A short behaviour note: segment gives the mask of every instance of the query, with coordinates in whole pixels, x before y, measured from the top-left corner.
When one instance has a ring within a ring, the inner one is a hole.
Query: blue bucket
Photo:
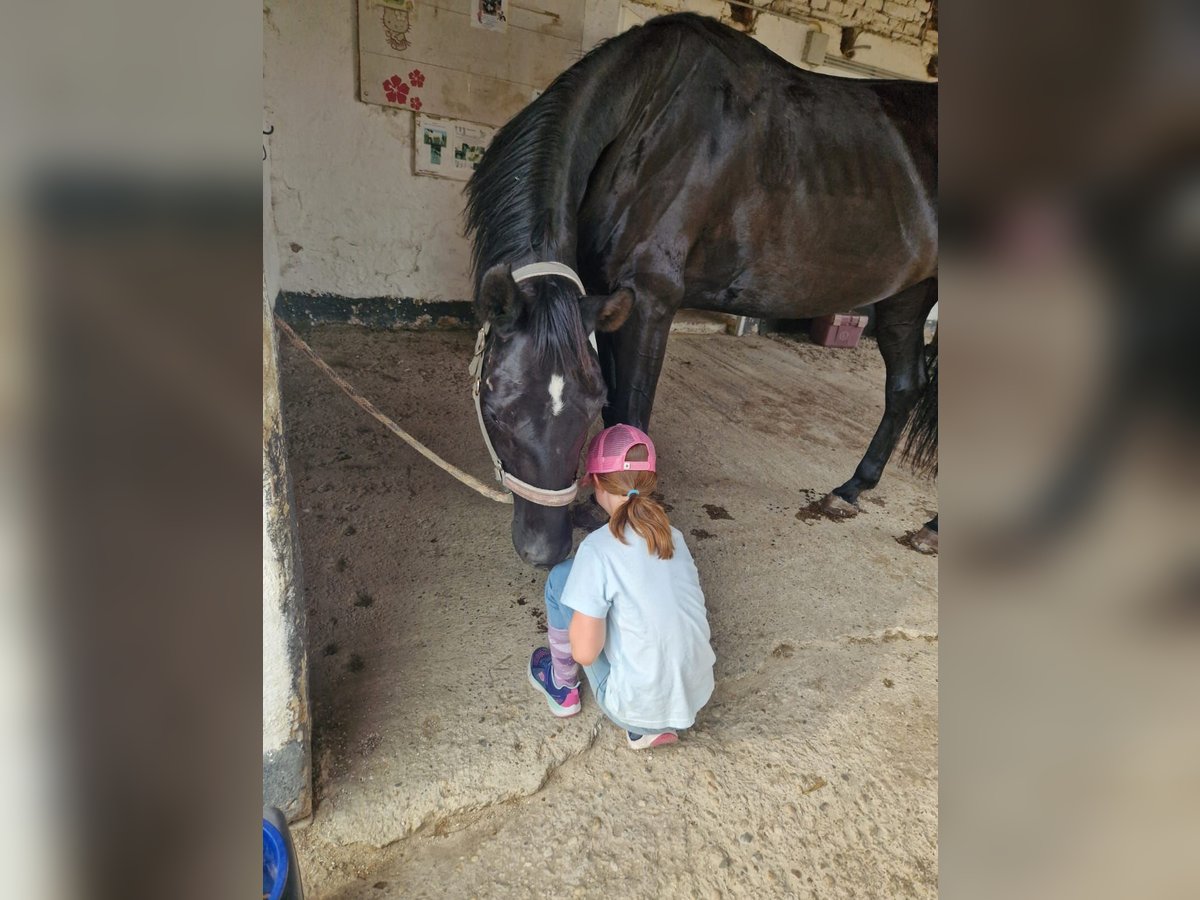
[[[263,881],[262,896],[271,900],[280,900],[288,879],[288,858],[286,842],[280,831],[274,825],[263,819]]]

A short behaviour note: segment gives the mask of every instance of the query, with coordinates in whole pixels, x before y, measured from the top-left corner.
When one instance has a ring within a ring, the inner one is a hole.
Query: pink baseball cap
[[[647,433],[628,425],[619,424],[603,430],[594,437],[589,447],[586,464],[587,474],[601,474],[625,471],[656,471],[656,452],[653,444]],[[626,461],[628,450],[641,444],[646,447],[648,458],[644,461]]]

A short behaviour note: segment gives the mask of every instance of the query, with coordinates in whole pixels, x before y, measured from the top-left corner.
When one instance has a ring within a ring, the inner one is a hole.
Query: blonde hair
[[[674,547],[668,518],[663,507],[649,496],[657,486],[657,473],[650,471],[622,471],[610,473],[597,473],[592,475],[596,485],[607,492],[618,496],[627,495],[627,499],[610,518],[609,527],[613,535],[620,541],[627,544],[624,534],[627,525],[646,541],[651,554],[667,561],[674,556]],[[643,445],[631,447],[626,457],[627,461],[645,461],[648,453]],[[631,490],[637,492],[628,497]]]

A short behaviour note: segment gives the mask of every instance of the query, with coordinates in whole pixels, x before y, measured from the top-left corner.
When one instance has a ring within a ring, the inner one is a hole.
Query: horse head
[[[514,487],[512,537],[517,554],[528,563],[548,568],[568,556],[573,541],[567,507],[537,502],[537,492],[563,492],[575,485],[578,460],[590,426],[603,407],[607,395],[597,357],[587,337],[595,330],[614,331],[627,319],[632,303],[632,293],[623,289],[609,296],[580,296],[572,283],[561,277],[546,276],[516,282],[509,265],[495,265],[483,275],[476,299],[478,319],[488,327],[479,373],[479,404],[482,426],[505,475],[535,489],[524,492]]]

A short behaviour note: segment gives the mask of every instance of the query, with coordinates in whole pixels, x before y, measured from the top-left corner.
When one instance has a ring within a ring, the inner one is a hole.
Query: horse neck
[[[637,87],[628,78],[624,90],[613,91],[606,87],[618,81],[621,75],[604,71],[605,67],[597,67],[597,74],[586,79],[570,97],[567,113],[556,130],[557,158],[547,161],[546,169],[538,179],[540,194],[535,200],[535,220],[531,225],[531,246],[547,255],[543,257],[576,265],[578,218],[591,175],[604,151],[621,130],[625,110]]]
[[[642,88],[648,85],[650,67],[637,51],[638,41],[617,39],[600,46],[561,76],[542,96],[505,127],[492,146],[500,153],[493,161],[486,158],[479,171],[487,170],[492,185],[469,186],[472,222],[480,225],[479,248],[475,263],[477,278],[498,262],[518,265],[535,261],[558,261],[577,268],[577,222],[590,177],[603,152],[623,128]],[[505,189],[500,181],[525,185],[529,193],[513,203],[518,212],[506,214],[497,201]]]

